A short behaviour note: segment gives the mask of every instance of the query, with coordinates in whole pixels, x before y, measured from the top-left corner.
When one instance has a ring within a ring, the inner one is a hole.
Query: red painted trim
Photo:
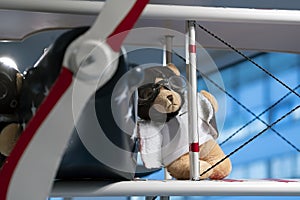
[[[109,35],[107,39],[107,43],[115,52],[119,52],[121,46],[124,40],[128,33],[132,28],[147,4],[148,4],[149,0],[136,0],[136,2],[131,9],[127,15],[120,23],[113,32]]]
[[[224,179],[221,181],[226,182],[246,182],[244,180],[232,179]]]
[[[192,53],[196,53],[196,45],[189,45],[189,52]]]
[[[18,140],[18,142],[3,166],[2,170],[0,172],[0,200],[6,200],[10,182],[17,165],[20,159],[25,151],[27,146],[38,131],[37,131],[41,125],[52,109],[56,104],[71,84],[73,76],[72,72],[68,69],[63,67],[60,75],[51,89],[49,94],[37,110],[36,114],[34,116],[30,121]]]
[[[199,143],[191,143],[190,146],[189,150],[191,151],[189,152],[199,152]]]
[[[274,179],[271,178],[269,179],[262,179],[265,180],[270,181],[281,182],[285,183],[294,182],[298,182],[300,181],[294,180],[290,180],[280,179],[272,178]]]

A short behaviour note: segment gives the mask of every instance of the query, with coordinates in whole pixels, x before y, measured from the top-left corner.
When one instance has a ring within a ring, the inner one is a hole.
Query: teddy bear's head
[[[179,70],[172,64],[168,64],[168,67],[161,66],[157,66],[146,68],[144,72],[145,76],[142,85],[138,89],[138,116],[145,120],[150,120],[157,121],[161,122],[168,121],[177,115],[184,101],[183,94],[186,84],[185,80],[180,74]]]

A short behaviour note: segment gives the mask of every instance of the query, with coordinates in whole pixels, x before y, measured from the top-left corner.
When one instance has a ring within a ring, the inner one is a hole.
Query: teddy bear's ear
[[[212,105],[215,113],[216,112],[218,111],[218,103],[214,96],[208,92],[204,90],[201,90],[201,94],[207,98],[210,102]]]
[[[20,93],[22,86],[23,77],[21,73],[17,73],[16,76],[16,84],[18,93]]]
[[[180,71],[178,69],[173,63],[170,63],[166,66],[170,69],[178,76],[180,75]]]

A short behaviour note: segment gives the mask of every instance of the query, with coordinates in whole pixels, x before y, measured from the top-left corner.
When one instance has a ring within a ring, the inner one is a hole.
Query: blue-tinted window
[[[226,104],[221,106],[226,106],[227,111],[223,128],[220,137],[218,141],[221,142],[234,133],[237,135],[221,146],[226,152],[230,152],[256,134],[262,132],[266,127],[282,117],[292,109],[300,104],[300,98],[299,98],[277,80],[282,81],[287,86],[293,89],[299,85],[300,81],[300,56],[295,54],[265,53],[252,59],[267,70],[267,71],[278,79],[276,80],[260,69],[247,61],[238,63],[220,71],[223,78],[226,91],[229,95],[226,95]],[[276,124],[273,128],[277,133],[272,130],[266,131],[243,149],[239,151],[232,157],[233,165],[233,171],[229,178],[273,178],[300,177],[297,167],[300,159],[294,155],[296,150],[284,141],[282,140],[281,136],[287,139],[297,147],[300,148],[300,141],[295,131],[300,129],[300,111],[299,110],[288,116]],[[287,96],[275,106],[273,108],[271,106],[285,95]],[[252,121],[247,127],[236,133],[246,123]],[[270,106],[272,109],[265,112]],[[299,89],[294,90],[299,93]],[[280,163],[284,163],[284,168]],[[258,116],[260,120],[255,117]],[[282,170],[283,168],[288,170]],[[250,114],[247,109],[251,112]]]

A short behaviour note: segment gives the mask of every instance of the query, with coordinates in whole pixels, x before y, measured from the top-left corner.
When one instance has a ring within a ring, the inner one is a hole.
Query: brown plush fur
[[[169,113],[177,110],[180,109],[181,103],[181,98],[179,94],[169,90],[162,88],[161,90],[160,88],[160,93],[155,100],[154,103],[153,107],[157,110],[162,113]]]
[[[20,125],[13,123],[8,125],[1,131],[0,138],[0,151],[3,155],[8,156],[14,147],[20,134],[21,130]]]
[[[200,156],[199,160],[200,164],[200,174],[201,174],[218,162],[225,157],[225,155],[221,148],[215,140],[210,140],[200,146]],[[154,108],[158,111],[162,113],[168,113],[177,111],[180,107],[182,102],[179,95],[175,91],[166,90],[162,88],[159,94],[156,98],[154,102]],[[190,169],[189,154],[187,153],[171,163],[166,167],[170,174],[177,179],[190,179]],[[222,162],[212,169],[205,173],[199,178],[204,179],[209,178],[212,179],[222,179],[229,175],[231,171],[232,166],[230,160],[227,158]],[[203,90],[201,92],[211,103],[215,112],[217,112],[218,108],[218,104],[216,98],[208,92]],[[173,70],[176,75],[180,75],[179,71],[174,64],[168,64],[168,67]],[[172,100],[170,100],[170,96],[172,96]]]
[[[200,175],[204,172],[219,161],[225,157],[225,155],[219,145],[213,140],[209,140],[209,141],[200,146]],[[185,154],[167,166],[167,169],[171,175],[177,179],[189,179],[190,166],[189,165],[189,154]],[[222,179],[229,175],[231,171],[231,163],[229,159],[227,158],[222,162],[211,170],[204,174],[199,178],[204,179],[208,179],[206,178],[214,179],[218,179],[216,180]]]

